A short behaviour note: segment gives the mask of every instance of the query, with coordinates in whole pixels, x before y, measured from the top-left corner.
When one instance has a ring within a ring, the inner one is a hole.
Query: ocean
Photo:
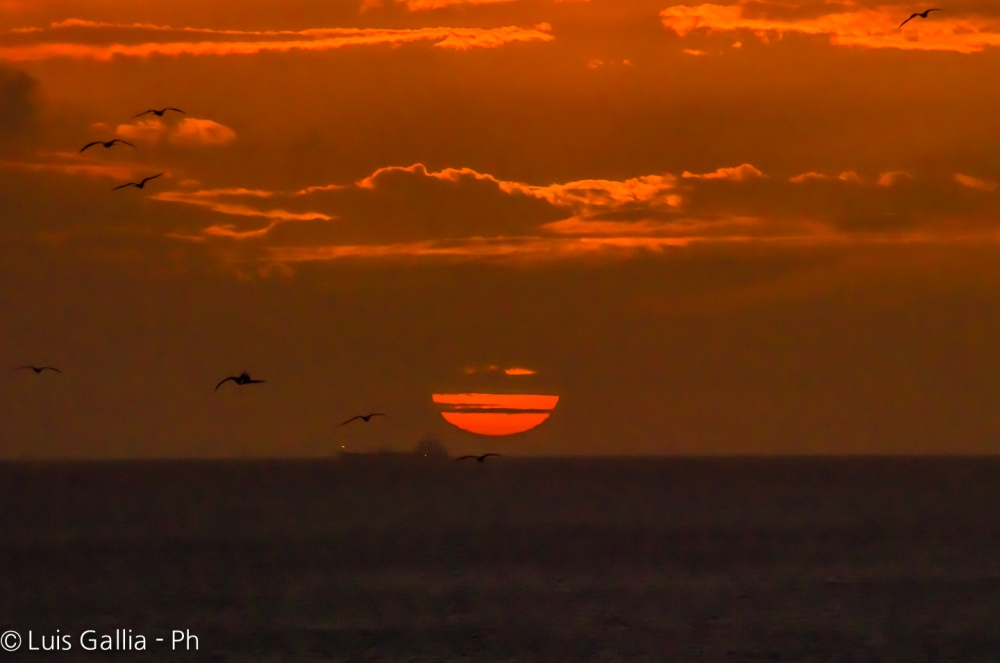
[[[334,460],[293,461],[9,462],[0,467],[0,645],[19,646],[0,661],[202,661],[755,662],[770,661],[873,662],[1000,661],[1000,458],[631,458],[557,459],[491,458],[486,462],[347,465]]]

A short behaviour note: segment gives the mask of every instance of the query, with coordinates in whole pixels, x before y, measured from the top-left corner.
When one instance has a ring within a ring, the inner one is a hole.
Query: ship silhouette
[[[449,455],[445,446],[437,438],[425,438],[420,440],[412,451],[394,451],[386,449],[371,452],[342,450],[338,452],[338,461],[350,465],[435,463],[449,460]]]

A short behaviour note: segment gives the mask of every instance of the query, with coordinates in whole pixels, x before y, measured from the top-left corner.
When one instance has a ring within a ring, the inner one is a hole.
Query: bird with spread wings
[[[183,114],[187,114],[184,111],[178,108],[170,107],[159,109],[150,109],[136,115],[130,119],[134,119],[150,113],[151,113],[158,117],[162,117],[166,111],[175,111]]]
[[[388,416],[380,412],[375,412],[365,415],[357,415],[341,423],[339,426],[345,425],[357,419],[361,419],[366,423],[368,423],[372,417],[379,416]]]
[[[502,454],[494,453],[488,453],[481,455],[467,455],[461,456],[455,459],[456,462],[466,459],[475,459],[481,463],[485,462],[486,458],[491,456],[502,457]]]
[[[226,382],[231,381],[239,385],[253,384],[267,382],[264,380],[260,380],[252,379],[247,372],[243,371],[239,376],[230,376],[222,380],[216,385],[215,390],[218,390],[219,387]]]
[[[114,144],[119,143],[130,146],[134,148],[135,146],[128,142],[121,139],[116,138],[109,141],[94,141],[89,143],[79,150],[81,153],[87,149],[96,145],[101,145],[105,148],[111,148]]]
[[[143,189],[146,183],[151,180],[155,179],[163,175],[165,173],[160,173],[153,176],[146,177],[139,182],[129,182],[125,184],[115,187],[111,190],[116,190],[124,188],[130,186],[135,186],[136,188]]]
[[[942,8],[932,8],[926,10],[922,12],[918,12],[914,13],[908,18],[899,25],[897,29],[901,28],[907,23],[913,19],[918,17],[926,19],[929,13],[935,11],[940,11]]]

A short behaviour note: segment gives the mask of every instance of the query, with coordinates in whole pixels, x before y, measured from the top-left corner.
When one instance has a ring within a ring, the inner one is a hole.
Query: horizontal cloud
[[[463,371],[466,375],[471,375],[479,373],[503,373],[510,376],[533,375],[537,372],[528,368],[513,367],[504,369],[499,366],[494,364],[482,366],[472,366],[466,367]]]
[[[681,205],[682,197],[675,192],[676,178],[671,175],[649,175],[621,181],[596,179],[575,181],[563,184],[553,184],[546,186],[535,186],[513,182],[500,182],[501,187],[504,191],[520,193],[542,199],[553,205],[570,208],[577,214],[586,214],[638,204],[650,208],[673,208]]]
[[[168,140],[177,144],[186,145],[223,145],[233,142],[236,138],[235,131],[228,127],[208,119],[184,118],[176,127],[174,131],[168,136]]]
[[[119,125],[115,130],[116,135],[126,140],[151,145],[156,144],[164,140],[173,144],[185,146],[212,145],[225,145],[236,140],[235,130],[211,120],[187,117],[175,124],[169,124],[158,118],[139,120],[133,123]]]
[[[933,242],[995,237],[997,226],[994,196],[963,196],[956,184],[989,192],[994,183],[959,173],[946,179],[922,176],[922,187],[900,185],[912,176],[906,171],[887,171],[869,179],[867,187],[853,170],[834,175],[811,170],[792,177],[769,178],[751,164],[720,168],[707,173],[653,174],[621,179],[588,179],[540,185],[500,177],[468,168],[431,169],[418,164],[384,167],[354,181],[314,185],[288,191],[244,187],[204,188],[180,174],[172,191],[168,180],[138,200],[161,203],[159,236],[190,241],[209,250],[216,245],[227,260],[266,264],[351,259],[547,260],[630,255],[641,251],[659,252],[704,243],[832,244],[854,242]],[[31,160],[6,160],[0,166],[27,172],[52,172],[72,176],[113,178],[121,182],[152,172],[148,166],[102,162],[86,154],[53,153]],[[176,205],[196,209],[198,213],[169,212]]]
[[[770,34],[781,35],[791,33],[827,36],[834,45],[909,50],[930,50],[972,53],[981,51],[987,47],[1000,45],[1000,21],[975,16],[953,17],[943,13],[924,20],[916,19],[899,30],[899,25],[910,10],[906,9],[902,16],[899,8],[886,6],[875,9],[862,8],[852,2],[836,3],[813,1],[794,6],[778,3],[763,3],[742,0],[732,5],[708,4],[671,6],[659,12],[663,25],[683,37],[696,30],[721,31],[748,30],[766,41]],[[796,9],[802,16],[787,16]]]
[[[39,37],[40,43],[12,44],[0,45],[0,60],[15,61],[31,61],[62,57],[107,61],[114,57],[147,57],[153,55],[242,55],[271,51],[284,52],[296,50],[321,51],[359,45],[395,45],[419,42],[429,42],[438,47],[456,50],[498,47],[517,42],[543,42],[553,40],[547,24],[527,28],[509,26],[490,28],[462,28],[436,27],[408,29],[356,28],[329,28],[294,31],[245,31],[180,28],[143,24],[112,24],[81,21],[60,23],[27,35]],[[51,31],[68,27],[96,30],[122,30],[146,34],[146,40],[138,43],[92,43],[88,40],[54,42],[45,40]],[[192,36],[196,34],[203,38],[197,41],[159,39],[164,36]],[[234,39],[234,37],[255,37],[251,39]]]
[[[702,174],[696,174],[686,171],[681,175],[685,178],[691,178],[711,180],[716,179],[724,180],[741,181],[753,178],[758,178],[764,176],[762,172],[750,164],[743,164],[737,167],[730,167],[720,168],[713,172]]]
[[[124,163],[105,163],[87,155],[62,152],[38,154],[35,160],[20,160],[0,161],[0,167],[37,172],[51,172],[66,175],[80,175],[88,177],[100,177],[118,180],[127,180],[133,178],[136,172],[148,170],[148,166]]]
[[[449,168],[430,173],[422,163],[407,167],[391,167],[381,168],[357,183],[358,187],[373,189],[379,180],[393,173],[407,173],[443,181],[456,182],[463,178],[492,183],[501,191],[511,194],[515,193],[543,200],[557,207],[565,207],[577,214],[585,214],[635,204],[641,204],[654,208],[680,206],[682,197],[675,193],[676,178],[670,175],[651,175],[620,181],[596,179],[538,186],[512,181],[502,181],[489,174],[482,174],[468,168]]]
[[[954,177],[955,181],[965,187],[982,191],[994,191],[997,187],[997,183],[984,180],[960,173],[955,173]]]
[[[801,183],[814,180],[828,181],[834,179],[846,182],[863,183],[860,177],[855,171],[844,171],[834,177],[821,173],[810,171],[790,178],[789,181],[793,183]]]
[[[406,9],[410,11],[419,11],[437,9],[460,5],[469,5],[492,4],[510,2],[515,0],[363,0],[361,6],[362,12],[372,9],[388,6],[393,4],[400,5],[405,5]]]
[[[303,212],[299,213],[276,208],[263,210],[243,204],[227,201],[240,198],[270,198],[275,194],[266,191],[237,188],[193,191],[171,191],[159,192],[151,197],[155,200],[182,203],[206,208],[219,213],[236,216],[259,217],[280,221],[331,220],[335,217],[318,212]],[[273,227],[272,223],[264,231],[236,232],[232,226],[213,226],[206,230],[207,234],[232,237],[251,237],[260,236]]]
[[[898,170],[881,173],[877,179],[877,185],[884,187],[890,187],[906,179],[910,179],[912,176],[909,172],[902,170]]]
[[[812,171],[810,171],[790,178],[789,181],[793,183],[802,183],[811,180],[821,180],[826,181],[831,179],[830,176]]]

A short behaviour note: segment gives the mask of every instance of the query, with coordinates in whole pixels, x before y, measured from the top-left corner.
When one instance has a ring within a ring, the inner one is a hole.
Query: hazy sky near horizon
[[[677,4],[668,0],[350,0],[173,0],[0,0],[0,356],[11,368],[28,363],[60,366],[64,375],[0,370],[0,457],[300,456],[329,454],[340,448],[410,448],[423,435],[438,435],[453,451],[547,454],[720,453],[996,453],[1000,439],[1000,4],[964,0],[896,29],[917,8],[912,3],[817,0]],[[503,439],[477,437],[446,424],[431,394],[459,392],[555,394],[560,401],[545,424]],[[219,379],[244,370],[267,384],[211,390]],[[338,430],[346,417],[371,410],[391,416]],[[80,151],[85,143],[117,137],[136,145]],[[113,186],[162,172],[142,190]],[[131,116],[168,105],[187,113]]]

